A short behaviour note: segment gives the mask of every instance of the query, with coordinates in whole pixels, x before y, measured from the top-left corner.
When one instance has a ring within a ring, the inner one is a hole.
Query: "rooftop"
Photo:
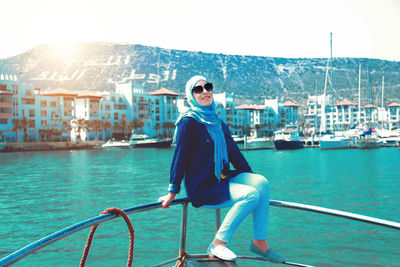
[[[352,102],[347,99],[342,100],[344,101],[338,102],[337,101],[336,106],[356,106],[358,105]]]
[[[150,92],[149,95],[163,95],[178,96],[178,94],[170,90],[165,88],[162,88],[153,92]]]
[[[291,101],[287,101],[283,103],[284,107],[300,107],[298,106],[300,105],[295,102]]]
[[[253,105],[243,104],[238,106],[234,109],[241,110],[264,110],[265,108],[265,106],[257,105]]]
[[[71,91],[67,89],[61,88],[57,88],[55,89],[43,92],[42,95],[47,96],[77,96],[78,94],[78,93]]]
[[[77,97],[80,98],[103,98],[106,94],[107,96],[107,94],[91,91],[79,91]]]
[[[368,105],[367,105],[363,108],[377,108],[377,106],[370,104]]]
[[[389,103],[388,107],[400,107],[400,104],[395,102],[390,104]]]

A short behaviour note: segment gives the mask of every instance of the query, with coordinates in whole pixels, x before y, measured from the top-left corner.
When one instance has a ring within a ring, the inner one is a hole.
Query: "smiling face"
[[[203,91],[200,93],[192,92],[193,95],[196,101],[202,106],[209,106],[212,104],[213,100],[213,95],[212,91],[207,91],[207,90],[203,88]],[[207,82],[203,80],[199,80],[195,85],[196,86],[200,86],[204,87],[204,86]]]

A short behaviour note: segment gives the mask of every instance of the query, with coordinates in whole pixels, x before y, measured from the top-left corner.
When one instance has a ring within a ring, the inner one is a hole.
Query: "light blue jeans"
[[[230,179],[229,183],[230,199],[218,205],[206,205],[205,208],[217,209],[222,208],[231,207],[224,219],[215,237],[216,238],[227,243],[230,242],[237,228],[247,215],[252,212],[253,218],[253,238],[257,240],[263,240],[267,239],[269,207],[269,182],[264,176],[252,173],[242,173]]]

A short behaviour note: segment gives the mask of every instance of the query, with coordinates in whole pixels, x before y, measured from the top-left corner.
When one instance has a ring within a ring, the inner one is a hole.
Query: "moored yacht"
[[[112,138],[105,143],[100,146],[103,148],[130,148],[130,143],[124,140],[120,141],[113,138]]]
[[[345,134],[340,134],[334,133],[336,134],[329,135],[325,135],[319,139],[320,150],[333,149],[345,149],[350,148],[352,147],[354,143],[354,139],[349,136]]]
[[[394,147],[399,146],[400,142],[400,133],[398,129],[396,130],[390,130],[380,129],[376,129],[376,131],[379,137],[379,146],[382,147]]]
[[[356,147],[360,149],[369,149],[378,148],[379,146],[379,138],[374,129],[373,128],[369,128],[368,131],[366,131],[361,134],[356,138],[355,143]]]
[[[300,139],[298,128],[297,126],[293,125],[287,125],[285,128],[274,132],[273,140],[274,146],[276,150],[284,150],[299,149],[304,147],[304,143]]]
[[[157,139],[159,138],[151,138],[148,136],[144,134],[132,134],[130,141],[131,146],[135,148],[143,147],[150,148],[167,148],[171,146],[172,140],[171,138]]]

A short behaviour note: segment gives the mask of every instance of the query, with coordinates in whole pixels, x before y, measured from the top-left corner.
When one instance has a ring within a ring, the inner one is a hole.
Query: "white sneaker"
[[[218,245],[214,247],[212,244],[210,244],[207,251],[209,255],[212,255],[222,260],[227,261],[235,261],[237,258],[236,254],[226,247],[227,246]]]

